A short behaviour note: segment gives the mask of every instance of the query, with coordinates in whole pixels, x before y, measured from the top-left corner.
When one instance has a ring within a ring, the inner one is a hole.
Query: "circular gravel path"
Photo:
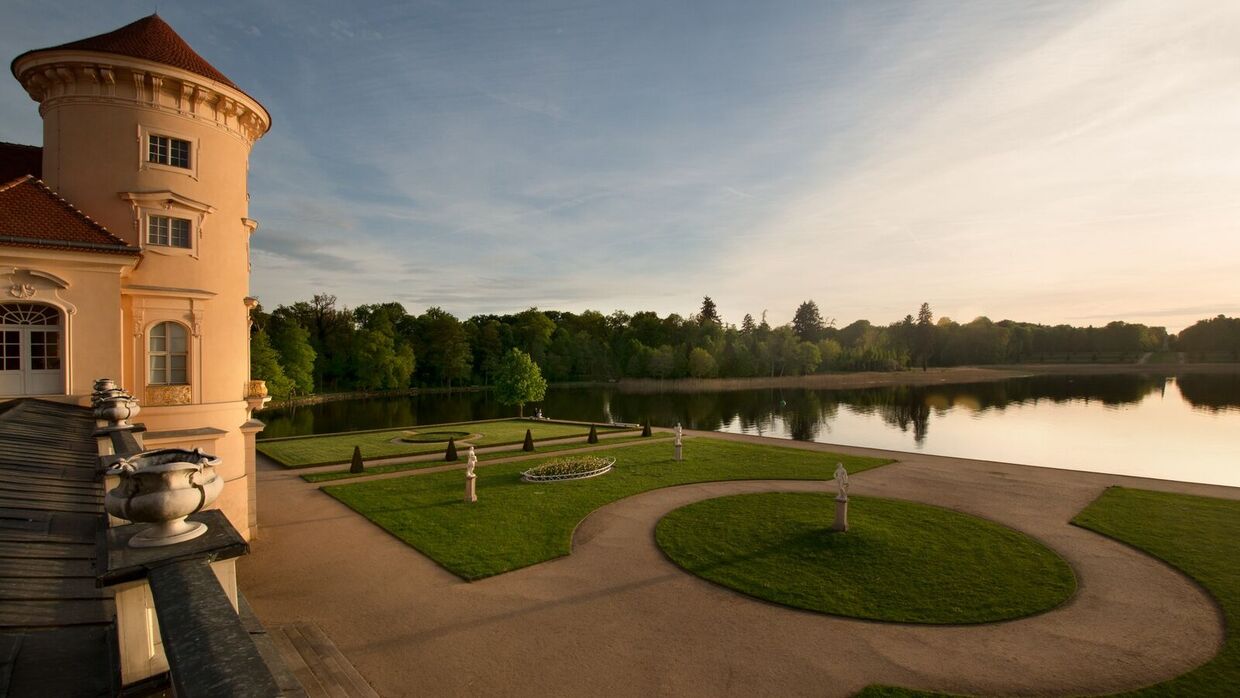
[[[687,574],[665,558],[653,541],[654,526],[665,513],[694,501],[740,493],[772,491],[824,492],[833,486],[823,482],[749,481],[690,485],[648,492],[599,508],[578,526],[571,556],[467,584],[288,471],[262,463],[259,474],[259,537],[238,564],[241,589],[266,624],[308,620],[319,624],[381,695],[848,695],[873,682],[974,694],[1089,694],[1137,687],[1176,676],[1210,659],[1221,645],[1224,631],[1217,607],[1199,587],[1170,567],[1123,545],[1067,523],[1110,484],[1240,499],[1237,489],[835,446],[779,442],[785,446],[900,458],[899,462],[852,476],[852,493],[929,503],[988,518],[1027,533],[1065,557],[1078,576],[1078,592],[1068,603],[1042,615],[990,625],[938,627],[851,620],[782,607],[741,595]],[[749,441],[754,437],[708,435]]]

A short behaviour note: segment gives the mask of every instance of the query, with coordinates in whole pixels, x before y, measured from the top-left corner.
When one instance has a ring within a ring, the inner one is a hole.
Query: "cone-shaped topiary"
[[[587,441],[591,444],[597,444],[599,440],[595,424],[591,424],[589,433]]]
[[[645,422],[641,434],[642,437],[652,437],[652,432],[649,417]]]
[[[454,462],[458,460],[457,449],[456,449],[454,437],[450,437],[448,443],[445,455],[445,462]]]
[[[527,452],[531,452],[535,450],[534,443],[531,431],[527,429],[523,445],[522,450]]]
[[[360,473],[364,472],[364,465],[360,450],[360,446],[355,446],[351,459],[350,473]]]

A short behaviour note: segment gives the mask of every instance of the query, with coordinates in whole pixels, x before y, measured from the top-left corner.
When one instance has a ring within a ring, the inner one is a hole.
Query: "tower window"
[[[148,162],[190,169],[190,141],[152,134],[148,138]]]
[[[149,215],[148,220],[147,244],[184,248],[188,249],[192,247],[190,233],[190,220],[163,216]]]
[[[162,322],[150,328],[148,353],[149,361],[149,385],[180,385],[187,384],[187,360],[188,356],[187,335],[185,327],[175,322]]]

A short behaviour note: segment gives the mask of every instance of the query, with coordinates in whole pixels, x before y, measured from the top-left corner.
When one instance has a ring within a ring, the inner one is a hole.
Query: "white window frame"
[[[191,385],[191,366],[190,362],[192,339],[191,329],[181,322],[171,320],[154,322],[148,327],[145,336],[146,360],[146,385],[151,386],[178,385]],[[184,352],[172,352],[170,346],[171,337],[167,334],[162,338],[165,344],[163,350],[156,350],[152,348],[153,340],[158,339],[155,334],[156,329],[169,324],[180,329],[183,334],[185,346]],[[173,356],[184,356],[184,365],[180,370],[184,372],[184,382],[172,382],[172,360]],[[164,366],[160,369],[163,373],[164,381],[155,381],[154,359],[158,357],[164,357]]]
[[[175,248],[189,250],[193,250],[193,237],[194,227],[191,219],[148,212],[146,226],[147,234],[146,245]],[[176,223],[184,223],[184,244],[177,244],[177,240],[180,236]],[[161,231],[163,227],[162,222],[167,222],[167,227]],[[163,235],[164,241],[157,239]]]
[[[198,138],[190,134],[170,129],[153,127],[142,124],[138,128],[138,150],[139,170],[153,170],[176,173],[188,176],[195,180],[199,180],[200,142]],[[189,143],[189,167],[181,167],[173,165],[149,161],[149,155],[150,141],[152,136],[161,137],[183,141]]]
[[[139,245],[144,251],[169,256],[188,256],[199,258],[199,242],[204,232],[204,223],[209,215],[215,212],[214,207],[192,200],[169,191],[155,192],[122,192],[121,198],[130,202],[134,212]],[[151,225],[152,217],[182,219],[189,222],[189,247],[184,247],[151,242]]]

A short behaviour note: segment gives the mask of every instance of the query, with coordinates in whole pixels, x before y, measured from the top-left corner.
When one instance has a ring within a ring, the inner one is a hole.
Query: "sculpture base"
[[[848,508],[848,500],[836,498],[835,519],[831,530],[837,532],[845,532],[849,529],[847,512]]]
[[[183,518],[177,521],[154,524],[129,539],[128,546],[137,548],[156,547],[176,544],[195,539],[207,532],[208,528],[206,524],[199,522],[186,522]]]
[[[683,460],[682,445],[680,444],[675,444],[675,453],[674,460],[679,462]]]
[[[476,487],[476,476],[467,477],[464,501],[467,503],[473,503],[477,502]]]

